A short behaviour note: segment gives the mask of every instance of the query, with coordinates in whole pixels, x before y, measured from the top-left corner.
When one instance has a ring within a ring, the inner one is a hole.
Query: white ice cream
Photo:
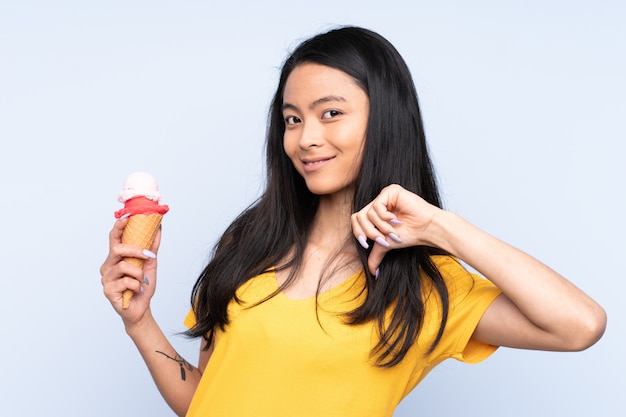
[[[137,172],[128,176],[125,181],[123,186],[123,190],[120,192],[118,200],[123,203],[130,199],[141,196],[157,202],[159,202],[161,198],[158,188],[158,184],[152,175],[144,172]]]

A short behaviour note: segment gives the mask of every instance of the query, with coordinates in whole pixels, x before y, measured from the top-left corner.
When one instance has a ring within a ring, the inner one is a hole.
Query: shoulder
[[[485,309],[501,292],[494,284],[475,272],[471,271],[459,260],[451,256],[437,255],[430,258],[437,269],[443,281],[447,294],[442,294],[441,291],[436,291],[432,282],[426,281],[424,285],[425,294],[427,299],[431,304],[437,300],[437,305],[441,303],[441,298],[445,296],[448,301],[449,309],[449,313],[471,310],[478,312]],[[438,297],[432,297],[433,293],[437,293]]]
[[[456,294],[466,294],[475,290],[485,287],[495,288],[495,285],[477,273],[471,271],[460,261],[455,257],[443,255],[431,256],[432,262],[439,272],[451,297]]]
[[[463,265],[461,261],[451,256],[435,256],[431,258],[443,279],[447,291],[448,307],[444,333],[441,341],[432,353],[431,359],[435,362],[452,357],[465,362],[475,363],[487,357],[495,350],[494,346],[471,341],[471,337],[481,318],[491,303],[502,293],[494,284],[477,273],[471,271]],[[441,320],[441,298],[432,296],[432,290],[426,298],[426,313],[432,321],[433,314],[437,319]],[[424,326],[429,327],[428,321],[425,319]]]
[[[460,277],[465,277],[470,273],[462,263],[456,258],[452,256],[448,255],[435,255],[430,258],[433,263],[442,275],[443,279],[452,279]]]

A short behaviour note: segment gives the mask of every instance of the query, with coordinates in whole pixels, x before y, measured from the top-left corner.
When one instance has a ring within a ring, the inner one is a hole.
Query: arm
[[[116,222],[109,236],[109,253],[101,268],[103,290],[116,312],[121,316],[127,333],[132,339],[144,360],[162,396],[177,415],[184,416],[188,408],[201,376],[201,372],[178,355],[161,330],[151,314],[150,301],[155,291],[156,283],[156,255],[160,241],[160,230],[150,251],[144,251],[138,246],[121,244],[121,235],[128,220],[121,220]],[[128,288],[135,292],[128,309],[122,309],[122,292]],[[126,257],[146,259],[143,270],[121,260]]]
[[[427,245],[441,248],[470,265],[502,290],[503,294],[494,301],[483,316],[473,336],[477,340],[494,345],[533,349],[569,351],[585,349],[597,341],[604,332],[606,321],[605,311],[589,297],[564,278],[539,261],[477,228],[456,214],[442,210],[427,203],[421,198],[397,185],[393,185],[385,188],[375,200],[352,217],[354,236],[366,236],[372,239],[382,238],[385,242],[374,244],[368,261],[370,270],[375,271],[387,251],[397,248],[418,245]],[[388,237],[394,232],[400,242]]]
[[[148,312],[142,321],[131,326],[126,326],[127,333],[132,339],[145,362],[158,389],[164,399],[177,416],[185,416],[202,375],[199,369],[194,367],[178,354],[169,342],[150,313]]]
[[[469,264],[504,292],[485,312],[474,334],[475,339],[495,345],[544,350],[583,350],[597,341],[604,332],[606,317],[602,308],[589,297],[560,275],[536,259],[480,230],[455,214],[442,211],[435,216],[431,225],[433,243]]]

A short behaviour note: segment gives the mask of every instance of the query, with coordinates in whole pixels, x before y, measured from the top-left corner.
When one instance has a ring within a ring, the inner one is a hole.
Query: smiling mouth
[[[318,158],[306,160],[302,160],[303,168],[305,172],[311,173],[323,168],[326,165],[335,158],[334,156],[326,158]]]
[[[311,166],[320,165],[324,163],[329,161],[335,157],[330,157],[328,158],[312,160],[305,160],[301,161],[303,162],[305,166]]]

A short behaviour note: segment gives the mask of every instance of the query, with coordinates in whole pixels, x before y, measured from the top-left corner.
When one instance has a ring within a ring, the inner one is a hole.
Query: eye
[[[286,125],[294,125],[301,122],[301,121],[298,117],[294,116],[288,116],[284,118]]]
[[[338,116],[342,114],[340,111],[336,110],[327,110],[329,111],[325,111],[322,116],[322,119],[330,119]]]

